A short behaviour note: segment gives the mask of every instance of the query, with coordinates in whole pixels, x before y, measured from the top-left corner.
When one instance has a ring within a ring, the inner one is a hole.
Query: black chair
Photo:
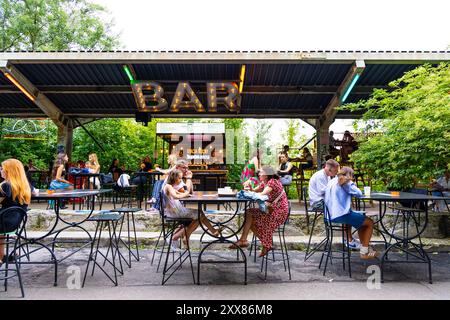
[[[8,287],[8,280],[17,276],[22,296],[25,297],[23,285],[20,270],[21,249],[20,238],[25,227],[27,218],[26,211],[20,207],[11,207],[0,211],[0,237],[1,235],[0,242],[6,246],[5,263],[0,268],[0,281],[4,281],[5,293]],[[13,247],[11,251],[9,250],[11,245]],[[11,268],[11,264],[13,264],[15,268]],[[13,263],[10,262],[10,259],[13,259]]]
[[[165,252],[166,255],[163,269],[162,286],[171,278],[173,274],[181,268],[183,263],[188,259],[189,259],[194,284],[196,284],[190,249],[189,241],[186,242],[186,248],[180,252],[178,257],[169,265],[169,260],[170,254],[175,252],[172,249],[173,236],[176,230],[182,228],[186,237],[186,227],[194,220],[190,218],[175,218],[167,217],[164,212],[164,204],[165,206],[163,190],[160,194],[161,203],[160,208],[160,214],[162,222],[163,241],[163,245],[158,266],[159,271],[159,265]],[[179,261],[179,265],[175,265],[178,263]],[[181,237],[179,241],[181,242]]]
[[[324,203],[324,221],[326,232],[326,238],[324,251],[322,253],[321,259],[319,265],[319,269],[321,269],[323,258],[326,257],[324,266],[323,275],[325,276],[329,258],[331,263],[333,259],[342,259],[343,266],[343,270],[346,270],[346,261],[348,264],[348,271],[350,279],[351,277],[351,263],[350,265],[351,249],[345,245],[346,241],[346,226],[343,224],[332,223],[330,213],[326,205]],[[342,235],[341,236],[340,250],[333,250],[333,241],[335,238],[333,233],[338,232]]]
[[[394,204],[390,207],[396,215],[392,228],[392,233],[399,229],[397,227],[398,222],[401,218],[402,226],[400,230],[402,234],[402,238],[406,239],[410,237],[410,224],[412,223],[415,228],[417,233],[419,233],[420,220],[421,220],[421,214],[425,214],[425,206],[427,206],[427,203],[423,201],[402,201],[397,204]],[[411,193],[427,195],[428,193],[428,189],[411,188],[407,191]],[[409,255],[411,254],[408,249],[408,244],[405,240],[403,249],[406,254],[406,259],[409,260]],[[420,234],[418,234],[418,238],[421,248],[423,245],[422,240]],[[392,240],[392,235],[389,240],[390,244]]]
[[[119,239],[116,233],[116,230],[119,223],[123,219],[123,215],[110,213],[100,213],[88,219],[87,221],[92,221],[97,223],[95,233],[92,241],[91,248],[83,280],[82,287],[84,287],[89,266],[92,260],[93,263],[91,276],[94,276],[95,266],[98,266],[103,273],[112,281],[115,286],[118,286],[117,273],[123,274],[123,269],[121,261],[121,254],[119,248]],[[103,254],[99,249],[102,232],[105,227],[108,231],[108,246],[107,253]],[[114,280],[103,267],[106,262],[107,262],[112,266],[114,275]],[[97,261],[97,255],[100,255],[105,259],[102,267]],[[120,270],[116,265],[116,258],[117,258],[120,266]],[[111,260],[107,257],[111,251]]]
[[[130,269],[131,267],[132,255],[138,263],[140,259],[139,252],[139,245],[136,232],[135,221],[134,213],[143,210],[139,208],[131,208],[125,207],[121,208],[116,208],[109,210],[112,212],[116,212],[124,216],[121,222],[118,234],[118,241],[123,243],[122,244],[126,247],[128,251],[128,262],[126,259],[125,262]],[[126,219],[127,223],[127,241],[125,242],[122,238],[121,233],[122,235],[123,226]],[[131,232],[133,232],[134,243],[136,247],[135,252],[133,252],[132,245],[132,239]],[[130,224],[130,215],[131,217],[132,227]]]
[[[156,200],[152,205],[154,209],[158,210],[160,213],[161,207],[160,209],[161,203],[161,197],[162,193],[161,193],[164,182],[163,180],[156,180],[153,187],[152,198],[155,198]],[[151,265],[153,265],[154,260],[156,252],[162,253],[161,252],[161,250],[159,246],[161,239],[165,239],[165,231],[163,222],[162,220],[160,226],[161,230],[154,248],[151,261]],[[157,271],[159,271],[159,267],[161,259],[160,258],[158,266]]]
[[[443,191],[435,189],[430,189],[432,190],[428,190],[428,194],[434,196],[444,197]],[[446,207],[448,212],[450,212],[450,205],[448,200],[444,199],[442,200],[438,200],[440,201],[444,201]],[[433,201],[433,210],[436,211],[440,211],[437,209],[437,205],[436,201]]]
[[[139,187],[136,185],[131,185],[127,187],[121,187],[116,184],[114,185],[113,186],[113,204],[114,210],[118,204],[121,207],[133,207],[134,202],[135,203],[137,208],[139,206],[138,193],[137,188]]]
[[[309,229],[309,219],[306,219],[307,223],[307,229],[309,234],[309,238],[308,243],[306,249],[304,261],[310,258],[313,254],[317,252],[322,248],[323,248],[326,241],[326,237],[317,244],[312,248],[311,247],[312,238],[316,224],[317,220],[323,213],[323,200],[321,206],[317,206],[313,208],[309,208],[308,186],[303,188],[304,199],[305,215],[309,217],[309,214],[314,214],[311,229]]]
[[[269,260],[275,262],[276,260],[275,256],[280,254],[282,259],[285,271],[288,271],[289,275],[289,280],[292,280],[291,274],[289,258],[288,249],[285,238],[285,231],[286,225],[289,219],[291,211],[291,204],[292,203],[288,202],[289,206],[288,213],[287,217],[283,224],[282,224],[274,231],[278,234],[279,242],[280,246],[278,250],[273,247],[271,248],[272,253],[272,257],[269,257],[269,253],[262,257],[261,266],[261,273],[265,266],[265,272],[264,279],[267,280],[267,266]]]

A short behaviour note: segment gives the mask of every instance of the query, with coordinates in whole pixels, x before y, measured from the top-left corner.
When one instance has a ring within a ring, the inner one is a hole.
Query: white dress
[[[176,199],[175,199],[171,196],[166,194],[166,190],[163,193],[164,200],[163,198],[164,208],[164,213],[167,217],[174,218],[189,218],[194,219],[194,220],[198,218],[198,211],[194,209],[187,208],[183,206],[180,200]]]

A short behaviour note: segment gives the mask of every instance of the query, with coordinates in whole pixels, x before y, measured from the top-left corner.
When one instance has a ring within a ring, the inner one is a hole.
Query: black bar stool
[[[278,250],[273,248],[271,249],[272,253],[272,257],[269,257],[269,253],[262,257],[261,266],[261,273],[265,265],[265,271],[264,280],[268,279],[267,278],[267,266],[269,260],[275,262],[276,260],[275,256],[280,254],[282,259],[285,271],[288,271],[289,275],[289,280],[292,280],[290,268],[288,249],[285,238],[285,229],[289,219],[291,211],[291,202],[287,202],[289,203],[288,215],[284,223],[279,226],[275,231],[278,234],[280,246]],[[256,257],[256,252],[255,255]]]
[[[303,191],[304,197],[304,204],[306,217],[310,214],[314,214],[311,229],[309,229],[309,219],[307,219],[307,226],[309,237],[308,243],[306,249],[304,261],[308,260],[310,257],[324,247],[326,240],[326,236],[317,244],[312,248],[311,247],[312,237],[314,233],[316,225],[317,220],[323,213],[323,200],[320,205],[310,209],[309,204],[308,187],[304,187]]]
[[[332,264],[332,259],[342,259],[343,265],[343,270],[347,270],[345,265],[347,261],[348,267],[348,272],[351,279],[351,265],[350,261],[351,253],[351,249],[346,244],[346,226],[343,224],[332,223],[330,213],[326,205],[324,203],[324,220],[326,232],[326,240],[324,249],[319,265],[319,269],[321,269],[323,258],[326,256],[323,273],[324,277],[326,272],[329,258]],[[333,246],[334,232],[338,232],[341,233],[341,249],[333,251]],[[335,252],[338,255],[334,255]]]
[[[163,285],[170,279],[173,274],[181,268],[183,263],[188,259],[189,259],[194,284],[196,283],[190,250],[189,241],[186,241],[186,247],[184,250],[180,250],[179,256],[169,265],[169,257],[172,252],[173,255],[174,251],[170,249],[172,249],[173,235],[177,229],[182,228],[186,237],[186,227],[194,220],[190,218],[173,218],[165,216],[164,209],[163,192],[162,190],[160,194],[161,200],[160,209],[160,213],[162,221],[162,227],[164,231],[163,247],[161,253],[160,257],[160,261],[165,252],[166,254],[163,270],[162,285]],[[175,265],[178,263],[179,261],[179,265]],[[181,243],[181,237],[180,240]]]
[[[6,245],[5,263],[0,266],[0,281],[4,281],[5,293],[8,288],[8,280],[17,276],[21,292],[22,298],[25,297],[23,285],[20,270],[20,247],[21,249],[20,240],[21,235],[24,230],[27,218],[25,210],[20,207],[11,207],[0,211],[0,236],[4,237],[0,241],[1,243]],[[11,245],[13,246],[12,252],[9,250]],[[18,250],[19,255],[15,255]],[[10,268],[12,264],[14,267]]]
[[[118,285],[117,276],[117,272],[123,275],[123,270],[121,260],[120,258],[121,254],[119,250],[119,241],[116,232],[117,226],[121,219],[123,221],[123,215],[110,213],[103,213],[90,217],[88,221],[97,222],[95,233],[92,241],[91,248],[83,280],[82,287],[84,287],[89,266],[92,260],[93,264],[91,276],[95,275],[94,274],[96,264],[100,269],[113,283],[116,287]],[[102,253],[99,249],[102,231],[104,228],[108,228],[108,237],[109,235],[108,247],[106,255]],[[114,279],[110,276],[102,266],[97,261],[97,255],[100,254],[104,259],[103,267],[107,261],[113,268]],[[119,261],[120,269],[116,266],[116,257],[117,257]],[[111,252],[111,256],[112,260],[108,259],[109,252]]]
[[[128,250],[129,256],[127,261],[125,261],[129,268],[131,266],[131,257],[133,256],[138,263],[140,259],[139,254],[139,248],[138,250],[139,245],[136,232],[135,223],[134,213],[143,210],[140,208],[130,208],[125,207],[112,209],[109,211],[119,213],[124,215],[124,218],[121,223],[119,231],[119,241],[123,243]],[[136,253],[134,253],[131,247],[131,242],[132,236],[131,238],[130,221],[130,214],[131,216],[133,233],[134,235],[134,242],[136,246]],[[122,239],[121,234],[125,219],[126,217],[127,223],[127,243]]]

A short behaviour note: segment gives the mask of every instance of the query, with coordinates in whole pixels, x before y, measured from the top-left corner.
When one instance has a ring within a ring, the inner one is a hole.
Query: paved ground
[[[157,272],[157,263],[150,265],[152,251],[147,249],[141,252],[142,258],[140,262],[133,262],[131,269],[126,268],[123,276],[119,276],[119,284],[116,288],[98,268],[93,277],[88,275],[85,287],[80,289],[69,289],[68,287],[77,285],[78,273],[83,275],[86,265],[88,250],[83,250],[60,264],[58,273],[59,285],[53,288],[53,267],[48,265],[23,265],[22,272],[27,299],[192,299],[196,300],[221,299],[241,300],[284,299],[450,299],[450,255],[446,253],[432,254],[434,284],[428,284],[426,266],[422,264],[412,265],[388,265],[385,270],[385,282],[377,289],[378,281],[368,281],[369,276],[376,278],[377,273],[373,276],[366,272],[371,264],[363,261],[355,254],[352,258],[352,279],[342,269],[342,264],[336,261],[329,269],[324,277],[318,267],[320,255],[313,256],[308,262],[303,261],[304,253],[297,251],[291,251],[291,263],[292,281],[288,276],[281,261],[269,263],[267,281],[260,271],[260,259],[253,263],[253,256],[249,259],[248,270],[248,285],[243,285],[243,265],[221,264],[207,264],[202,266],[201,271],[202,285],[193,285],[191,270],[187,264],[172,277],[166,285],[161,286],[161,272]],[[0,292],[0,299],[15,299],[20,297],[17,279],[12,279],[9,284],[8,293]],[[228,257],[235,256],[234,251],[216,250],[209,257]],[[34,261],[49,258],[40,250],[33,257]],[[58,249],[58,256],[66,254],[71,249]],[[196,266],[196,253],[194,253],[194,269]]]

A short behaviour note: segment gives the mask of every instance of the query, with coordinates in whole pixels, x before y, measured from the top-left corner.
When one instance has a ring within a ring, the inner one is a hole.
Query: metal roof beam
[[[338,110],[336,109],[341,103],[341,97],[345,92],[349,87],[357,75],[361,75],[365,68],[365,62],[361,60],[356,60],[350,69],[333,97],[323,112],[321,116],[319,125],[322,127],[329,127],[334,120],[337,114]]]
[[[29,93],[35,98],[34,102],[55,124],[59,127],[64,127],[67,123],[67,119],[64,118],[64,115],[60,109],[55,105],[28,80],[18,69],[11,65],[9,61],[1,60],[0,63],[0,68],[4,73],[8,73],[13,76],[18,83]]]
[[[295,115],[295,118],[312,118],[316,117],[315,115],[298,113],[297,111],[294,115],[293,110],[290,110],[290,113],[282,110],[280,114],[272,114],[268,113],[264,114],[251,112],[243,114],[226,114],[222,113],[214,114],[202,114],[201,117],[204,118],[270,118],[291,118]],[[97,113],[96,114],[94,110],[92,113],[83,112],[77,113],[66,113],[67,116],[72,116],[78,118],[78,119],[83,118],[111,118],[112,116],[115,118],[135,118],[135,113],[125,113],[121,114],[117,113],[106,114],[102,113]],[[199,118],[199,114],[166,114],[168,113],[160,114],[152,113],[152,118]]]
[[[81,85],[42,85],[36,87],[42,94],[108,94],[132,94],[132,91],[129,85],[107,85],[103,86]],[[339,86],[322,86],[246,86],[247,90],[241,93],[241,95],[252,94],[256,95],[275,94],[295,95],[308,94],[335,94],[339,88]],[[353,89],[352,93],[363,94],[370,94],[374,87],[372,86],[358,86]],[[18,89],[12,86],[0,85],[0,93],[21,93]],[[162,84],[167,94],[174,94],[176,89],[176,85],[164,85],[164,82],[156,81]],[[194,92],[201,94],[206,94],[205,89]],[[388,89],[388,86],[376,86],[379,88]]]
[[[73,122],[72,121],[73,129],[74,129],[93,122],[99,120],[99,118],[83,118],[79,119],[75,118],[72,118]]]
[[[317,63],[321,64],[352,63],[357,60],[364,60],[367,64],[376,63],[416,64],[450,61],[450,51],[325,51],[255,51],[211,52],[207,51],[185,52],[167,51],[169,52],[119,51],[117,52],[0,52],[0,60],[9,60],[12,64],[25,63],[95,63],[118,64],[149,63],[165,63],[182,64],[187,63],[202,64],[209,63],[213,64],[222,63],[242,64],[255,63]]]

